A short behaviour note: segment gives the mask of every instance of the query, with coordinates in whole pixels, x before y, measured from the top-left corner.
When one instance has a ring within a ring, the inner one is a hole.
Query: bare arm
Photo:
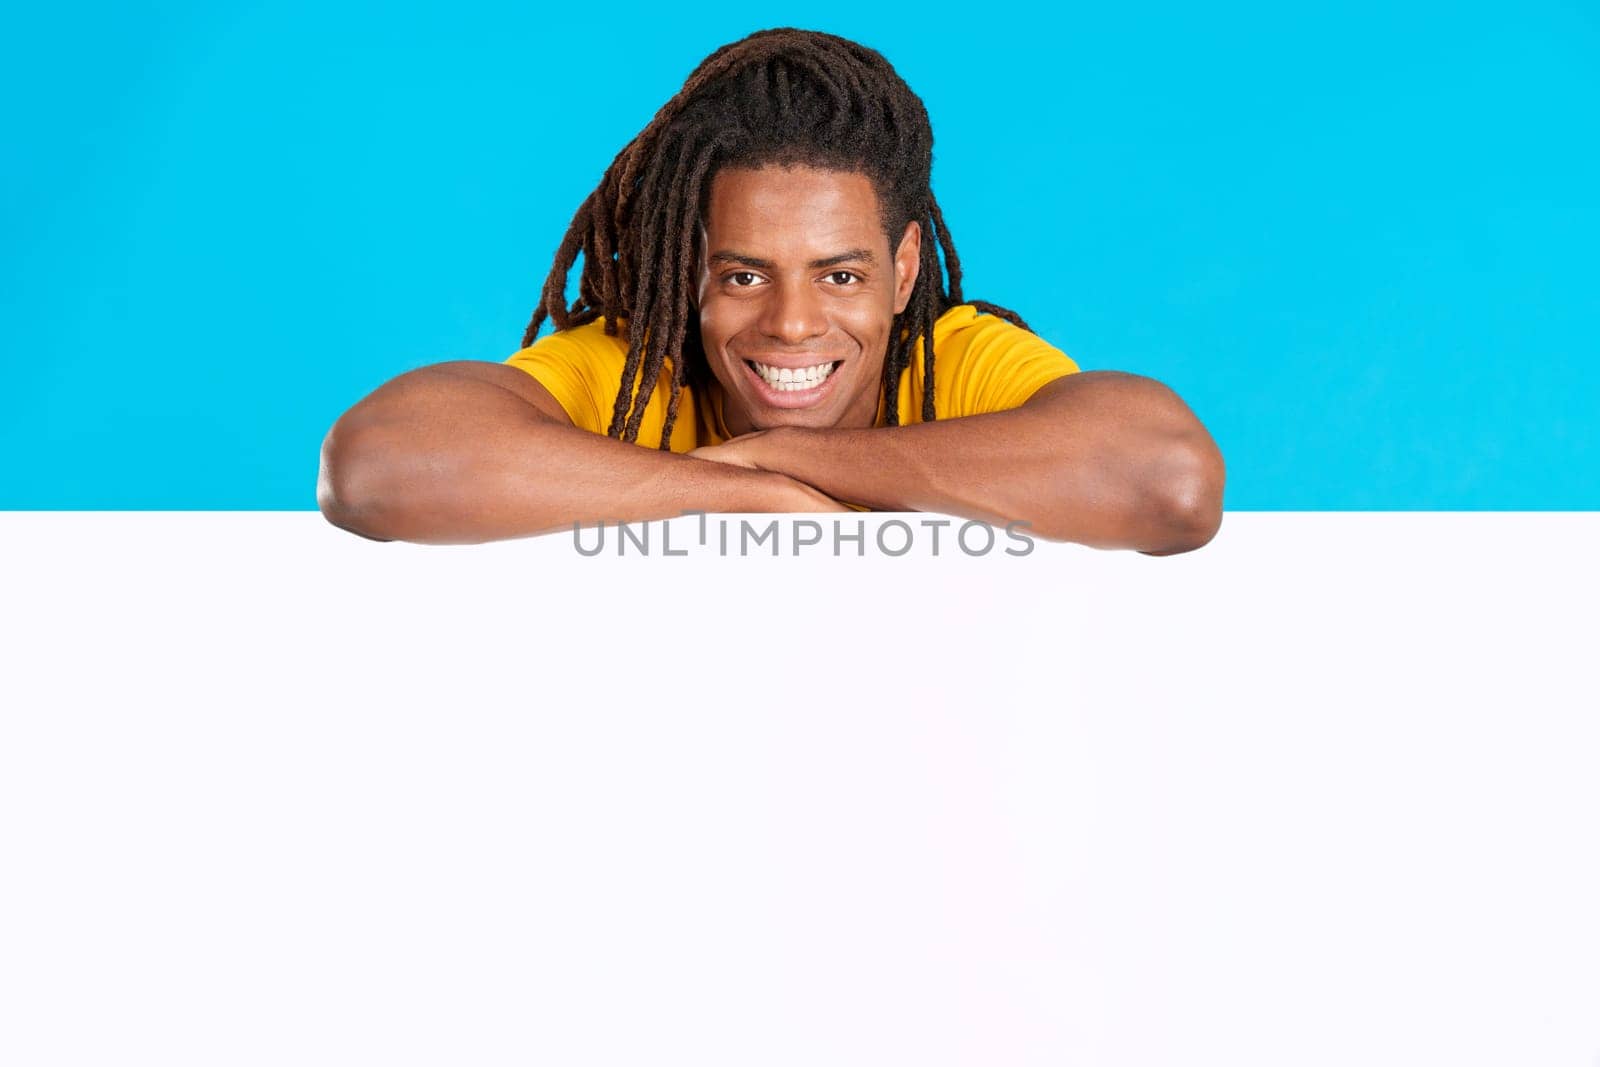
[[[787,476],[726,465],[619,441],[575,427],[554,397],[527,372],[504,364],[462,361],[423,367],[393,379],[351,408],[335,423],[323,442],[318,485],[319,507],[332,524],[369,538],[434,543],[471,543],[525,536],[585,523],[644,520],[671,517],[686,511],[838,511],[838,505]]]
[[[1224,460],[1206,429],[1173,391],[1151,379],[1114,371],[1077,372],[1046,384],[1017,409],[892,428],[840,430],[777,429],[750,434],[694,453],[711,459],[789,474],[838,499],[890,510],[934,511],[995,523],[1022,521],[1039,537],[1163,555],[1191,550],[1207,543],[1221,524]]]

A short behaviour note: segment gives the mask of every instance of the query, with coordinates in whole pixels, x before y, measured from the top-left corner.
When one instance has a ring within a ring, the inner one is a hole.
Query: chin
[[[767,409],[752,412],[751,423],[758,431],[786,427],[796,427],[817,429],[828,428],[837,424],[838,420],[835,413],[830,413],[813,410],[788,411]]]

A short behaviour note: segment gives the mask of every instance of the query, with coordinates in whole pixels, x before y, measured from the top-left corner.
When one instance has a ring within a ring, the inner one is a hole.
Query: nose
[[[784,344],[797,345],[825,334],[828,328],[820,294],[808,280],[802,279],[773,285],[758,324],[759,329],[767,336]]]

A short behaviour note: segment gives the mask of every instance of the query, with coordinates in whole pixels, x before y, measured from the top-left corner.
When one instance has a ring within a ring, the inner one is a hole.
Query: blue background
[[[430,361],[504,358],[515,350],[568,218],[616,153],[713,47],[765,25],[797,25],[849,35],[884,52],[928,104],[937,136],[934,181],[976,296],[1013,306],[1084,367],[1132,370],[1172,384],[1214,432],[1230,465],[1226,506],[1236,509],[1590,509],[1600,506],[1600,344],[1600,18],[1594,5],[1243,5],[1098,5],[1053,12],[1004,5],[444,5],[275,2],[271,4],[108,4],[14,11],[1,48],[0,288],[3,340],[0,508],[313,509],[318,444],[338,414],[387,378]]]

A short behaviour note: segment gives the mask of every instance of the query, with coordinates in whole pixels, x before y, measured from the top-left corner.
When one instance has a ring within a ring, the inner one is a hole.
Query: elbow
[[[1220,452],[1210,437],[1202,432],[1200,440],[1191,440],[1175,447],[1163,466],[1156,511],[1160,518],[1154,545],[1140,550],[1146,554],[1160,556],[1181,554],[1203,547],[1214,538],[1222,523],[1225,466]]]
[[[346,414],[331,428],[322,443],[316,492],[319,510],[331,525],[371,540],[384,541],[394,540],[382,531],[381,485],[383,480],[381,453],[372,443],[370,432],[361,430]]]

